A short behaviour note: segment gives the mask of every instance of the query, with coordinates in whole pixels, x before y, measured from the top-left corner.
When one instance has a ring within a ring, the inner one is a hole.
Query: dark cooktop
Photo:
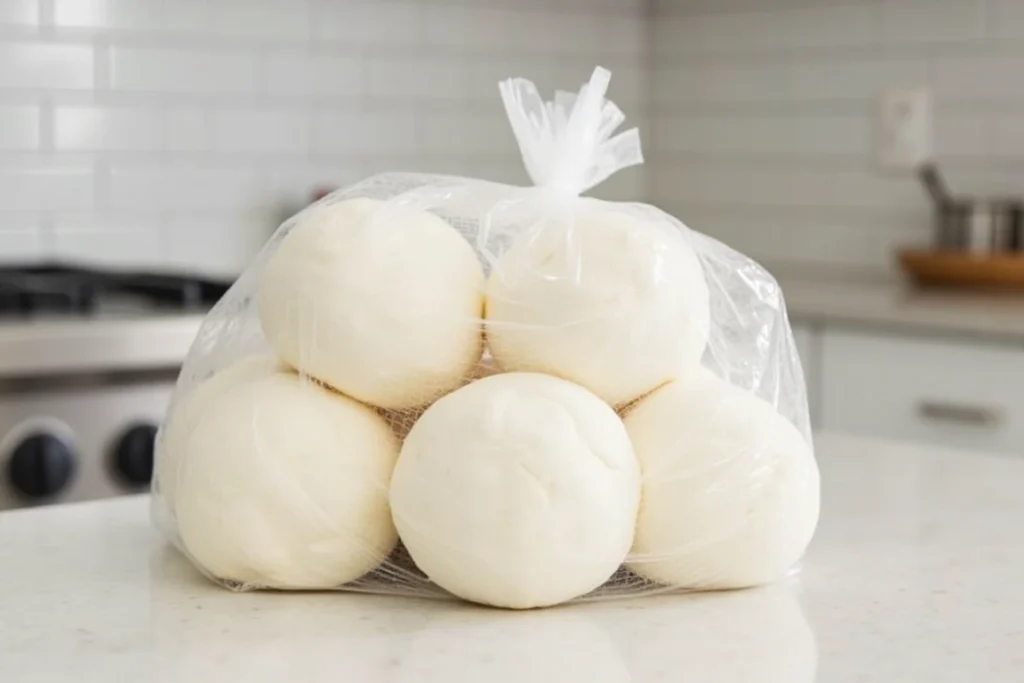
[[[95,313],[107,298],[129,298],[154,309],[182,310],[210,308],[227,290],[232,283],[188,275],[147,272],[109,271],[63,264],[47,264],[26,266],[0,266],[0,317],[6,318],[42,314],[68,314],[89,315]]]

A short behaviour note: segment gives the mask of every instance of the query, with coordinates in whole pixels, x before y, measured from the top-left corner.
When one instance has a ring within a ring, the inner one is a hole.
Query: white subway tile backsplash
[[[14,106],[0,105],[0,150],[30,150],[38,148],[40,139],[39,121],[40,117],[38,108],[34,106]]]
[[[513,10],[488,7],[462,7],[437,3],[431,5],[425,5],[422,20],[423,39],[428,47],[434,48],[487,50],[497,53],[507,52],[515,46],[521,30],[517,21],[517,13]]]
[[[703,14],[664,20],[673,25],[670,34],[661,29],[655,36],[668,43],[658,54],[715,53],[766,51],[790,51],[799,49],[870,45],[875,39],[875,5],[869,1],[855,4],[793,7],[728,13]]]
[[[419,41],[420,35],[421,13],[432,9],[430,3],[420,3],[413,0],[398,2],[379,0],[372,2],[334,2],[330,0],[314,0],[311,9],[314,41],[330,45],[345,45],[353,43],[367,45],[414,47]]]
[[[880,4],[882,40],[896,44],[912,42],[967,42],[981,39],[985,32],[985,0],[885,0]]]
[[[54,109],[54,147],[59,150],[155,151],[161,149],[161,111],[154,107],[94,106],[61,106]]]
[[[250,165],[226,167],[184,164],[172,165],[115,165],[111,170],[110,191],[111,208],[115,210],[170,212],[190,209],[226,209],[243,211],[264,198],[259,190],[258,169]]]
[[[441,99],[463,99],[471,97],[473,93],[471,64],[467,59],[449,58],[433,58],[420,56],[412,57],[367,59],[365,80],[368,87],[368,94],[373,97],[434,100]]]
[[[668,16],[689,15],[757,10],[780,10],[798,7],[814,6],[844,4],[849,4],[858,0],[647,0],[651,11],[660,20]]]
[[[788,98],[792,100],[874,100],[884,88],[895,85],[912,86],[927,84],[929,76],[928,63],[922,59],[884,59],[866,58],[859,60],[810,60],[798,63],[788,70]]]
[[[931,239],[931,226],[926,213],[911,222],[899,216],[869,217],[839,214],[818,220],[796,220],[790,215],[768,211],[755,216],[720,210],[698,207],[694,209],[679,208],[680,217],[691,227],[712,236],[770,268],[812,265],[845,268],[860,268],[870,263],[878,270],[892,261],[894,252],[899,248],[927,246]]]
[[[591,52],[609,52],[617,51],[624,45],[633,45],[629,40],[622,44],[607,43],[602,25],[603,18],[564,13],[548,13],[515,11],[507,20],[506,29],[506,39],[510,48],[544,53],[567,54],[575,54]]]
[[[265,90],[272,95],[291,97],[315,96],[320,97],[358,97],[364,90],[363,60],[355,56],[346,56],[290,52],[292,53],[271,53],[265,56],[264,73]]]
[[[601,64],[611,70],[612,74],[608,97],[618,105],[627,116],[627,124],[634,117],[639,116],[647,111],[649,107],[650,81],[648,69],[644,61],[637,61],[631,58],[627,62],[607,61]]]
[[[207,0],[187,0],[209,8],[210,15],[208,27],[219,35],[265,39],[273,41],[282,40],[309,40],[311,25],[310,0],[218,0],[214,2]],[[199,26],[200,31],[207,27]],[[168,10],[174,12],[175,8]]]
[[[113,89],[156,93],[222,95],[253,93],[259,91],[261,65],[257,53],[188,49],[116,47],[112,50],[111,77]]]
[[[54,22],[59,27],[122,30],[156,30],[164,26],[164,0],[52,0]]]
[[[311,149],[318,154],[330,153],[343,154],[401,153],[417,149],[416,116],[406,111],[371,112],[338,110],[317,112],[314,116]]]
[[[6,219],[11,223],[0,227],[0,265],[9,264],[22,264],[41,260],[45,257],[43,240],[41,232],[37,226],[31,224],[31,219],[15,215]]]
[[[615,14],[626,15],[635,18],[639,15],[646,15],[651,9],[651,0],[557,0],[553,2],[549,0],[540,0],[537,4],[542,7],[558,6],[570,10],[581,12],[588,12],[596,9],[608,11]],[[514,6],[519,4],[519,0],[505,0]],[[483,0],[489,2],[493,0]]]
[[[57,44],[11,41],[0,43],[0,88],[51,89],[79,89],[93,87],[92,47],[83,45]]]
[[[175,37],[187,36],[210,32],[217,26],[214,17],[214,7],[219,0],[208,2],[200,0],[160,0],[164,5],[165,10],[160,15],[161,23],[160,30]]]
[[[998,195],[1020,197],[1024,192],[1024,169],[1019,166],[1012,168],[979,168],[977,164],[959,165],[956,160],[952,160],[943,167],[944,176],[955,192],[963,194]]]
[[[457,113],[452,113],[423,116],[420,126],[421,151],[432,155],[453,154],[461,156],[472,155],[505,155],[512,158],[517,152],[517,147],[511,128],[507,121],[500,117],[483,115],[469,115]]]
[[[313,191],[322,188],[329,188],[333,189],[357,182],[370,173],[363,164],[348,156],[340,158],[328,158],[316,157],[306,160],[291,160],[284,158],[264,168],[261,173],[261,191],[266,197],[275,198],[281,204],[274,226],[309,201]]]
[[[540,93],[546,96],[553,90],[551,85],[555,79],[555,71],[562,67],[553,61],[548,61],[529,55],[524,54],[497,58],[467,60],[471,73],[473,96],[482,101],[491,101],[500,104],[498,83],[506,78],[527,77],[535,83]]]
[[[934,120],[933,131],[937,156],[941,160],[951,157],[983,157],[990,153],[989,121],[982,115],[960,115],[945,113],[940,109]]]
[[[8,24],[21,25],[34,25],[38,23],[39,13],[38,0],[0,0],[0,25]]]
[[[1011,0],[742,0],[657,0],[653,6],[651,101],[655,162],[644,170],[652,200],[672,207],[684,220],[707,221],[697,226],[758,257],[776,262],[828,264],[894,271],[893,250],[904,244],[930,243],[929,200],[911,174],[879,169],[874,151],[877,99],[884,88],[930,86],[935,93],[934,148],[949,183],[957,192],[1021,195],[1024,184],[1024,86],[1017,85],[1024,62],[1024,3]]]
[[[1009,114],[997,113],[980,120],[976,118],[973,123],[980,129],[986,132],[988,144],[985,150],[987,154],[997,158],[1004,159],[1009,158],[1020,159],[1024,158],[1024,127],[1020,113]],[[1024,194],[1024,183],[1012,192],[1016,195]]]
[[[83,215],[58,215],[49,236],[48,256],[54,260],[87,264],[91,266],[129,269],[142,268],[161,268],[163,261],[160,218],[153,216],[111,216],[103,214]]]
[[[230,277],[242,271],[257,255],[270,234],[265,225],[241,220],[236,215],[207,216],[172,218],[165,227],[162,238],[164,266],[174,271],[194,272],[225,277]]]
[[[651,87],[654,106],[679,103],[684,104],[712,102],[751,102],[783,100],[788,98],[789,80],[784,67],[756,64],[696,66],[685,66],[674,64],[659,64],[653,70]]]
[[[524,184],[525,172],[498,95],[497,80],[517,75],[536,80],[544,93],[579,87],[597,64],[613,69],[611,96],[629,116],[627,126],[644,122],[648,98],[648,27],[645,0],[65,0],[0,0],[0,259],[62,258],[124,267],[162,266],[232,275],[244,266],[286,213],[305,202],[315,187],[345,185],[382,169],[445,172]],[[635,200],[645,186],[642,170],[630,170],[598,189],[597,195]]]
[[[917,180],[911,175],[887,177],[864,170],[828,170],[782,166],[766,167],[737,163],[719,164],[659,165],[648,170],[652,183],[653,197],[671,197],[680,202],[703,202],[726,205],[791,207],[820,209],[824,213],[833,208],[901,208],[925,206],[928,202]]]
[[[642,166],[625,169],[615,174],[595,188],[590,190],[585,194],[608,201],[647,202],[646,170]]]
[[[424,6],[423,39],[429,47],[465,48],[484,53],[504,54],[518,52],[535,56],[543,54],[578,55],[582,54],[607,55],[627,54],[642,55],[646,48],[646,26],[633,18],[603,13],[577,13],[553,11],[536,7],[504,7],[496,3],[475,7],[429,3]]]
[[[1024,53],[1016,55],[1011,54],[999,55],[978,55],[939,57],[932,62],[933,83],[937,99],[961,99],[965,100],[978,99],[1024,99],[1024,88],[1016,86],[1024,67]]]
[[[866,156],[870,150],[870,126],[866,117],[844,117],[751,115],[737,116],[718,115],[714,116],[676,117],[660,117],[655,119],[652,132],[659,152],[689,152],[703,154],[808,156],[829,155]]]
[[[649,47],[649,26],[645,23],[637,22],[633,16],[611,15],[594,15],[592,29],[597,37],[597,43],[594,51],[600,54],[607,51],[618,54],[645,56]]]
[[[663,14],[650,24],[649,30],[652,43],[651,48],[653,55],[657,58],[656,62],[675,62],[675,57],[686,52],[689,48],[682,35],[692,18],[687,16],[676,16],[668,14]]]
[[[34,211],[91,209],[94,204],[93,174],[91,168],[69,168],[38,165],[34,166],[0,166],[0,205],[3,211]]]
[[[998,40],[1018,40],[1024,38],[1024,5],[1018,0],[987,0],[986,28],[991,37]]]
[[[651,87],[655,106],[748,103],[873,100],[883,88],[894,84],[907,85],[926,84],[929,78],[928,63],[922,59],[877,59],[872,57],[858,60],[816,59],[795,62],[710,65],[706,66],[663,66],[655,69]]]
[[[650,0],[426,0],[430,2],[434,2],[465,6],[492,7],[498,7],[516,9],[545,9],[561,12],[573,12],[586,15],[594,13],[626,15],[634,15],[645,11]]]
[[[242,109],[224,109],[216,111],[213,115],[213,128],[214,150],[222,152],[277,153],[305,155],[309,146],[307,114],[302,110],[279,111],[257,111]]]
[[[516,77],[524,77],[534,82],[542,96],[549,99],[556,90],[576,90],[589,79],[595,67],[600,65],[613,72],[608,95],[627,114],[627,121],[647,108],[648,82],[646,68],[642,59],[634,56],[607,56],[596,54],[590,58],[567,60],[546,60],[535,56],[525,55],[509,58],[477,60],[470,64],[473,97],[502,116],[498,85],[501,80]]]
[[[164,150],[171,152],[195,152],[206,151],[212,148],[211,115],[203,109],[196,107],[187,107],[173,106],[163,109],[162,132]]]
[[[52,0],[54,4],[54,22],[60,28],[87,28],[97,31],[142,31],[173,35],[220,36],[231,38],[261,39],[274,42],[307,39],[310,31],[310,16],[307,0],[260,0],[254,3],[247,0],[93,0]]]

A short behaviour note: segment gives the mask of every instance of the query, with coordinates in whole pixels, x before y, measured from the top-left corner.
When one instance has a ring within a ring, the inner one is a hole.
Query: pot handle
[[[951,198],[947,188],[936,165],[929,163],[925,163],[920,166],[918,172],[919,177],[936,207],[943,207],[949,204]]]

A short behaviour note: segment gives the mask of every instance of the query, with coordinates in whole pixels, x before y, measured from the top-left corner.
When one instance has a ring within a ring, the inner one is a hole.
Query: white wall
[[[612,95],[634,122],[642,122],[646,100],[647,4],[644,0],[364,0],[0,0],[0,263],[59,258],[116,265],[195,269],[230,274],[240,270],[278,222],[282,208],[304,200],[317,184],[342,184],[387,169],[451,172],[514,182],[526,182],[497,94],[496,80],[517,74],[531,78],[546,90],[580,84],[598,62],[613,69]],[[643,191],[643,174],[633,168],[608,184],[606,196],[634,198]]]
[[[939,161],[956,191],[1024,194],[1024,2],[1017,0],[884,0],[854,2],[829,0],[658,0],[655,5],[652,99],[653,133],[649,169],[652,199],[694,227],[720,237],[772,265],[840,270],[882,276],[895,273],[892,249],[903,244],[926,244],[931,238],[929,206],[916,181],[908,175],[879,170],[871,153],[876,97],[885,86],[930,85],[935,94],[935,143]]]

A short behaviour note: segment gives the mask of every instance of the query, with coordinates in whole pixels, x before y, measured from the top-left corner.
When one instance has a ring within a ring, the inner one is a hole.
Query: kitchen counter
[[[512,613],[447,602],[345,594],[230,593],[203,580],[181,557],[161,543],[150,528],[146,497],[0,513],[0,671],[18,683],[141,681],[429,682],[434,681],[612,682],[691,681],[789,683],[874,681],[1019,683],[1024,677],[1024,535],[1024,460],[824,434],[817,443],[824,484],[821,528],[798,576],[771,587],[715,594],[675,595]]]
[[[825,278],[802,278],[779,276],[779,282],[782,287],[790,317],[793,322],[807,324],[836,324],[878,328],[895,332],[924,333],[1024,344],[1024,294],[1004,293],[981,293],[968,291],[924,289],[893,282],[870,284],[859,281],[832,280]]]
[[[157,313],[131,309],[107,311],[96,317],[58,317],[0,321],[0,378],[84,372],[127,371],[177,368],[182,363],[203,319],[204,312]],[[779,275],[791,321],[803,324],[834,324],[876,328],[897,332],[937,334],[1024,345],[1024,295],[979,294],[967,292],[923,290],[891,282],[877,284],[817,277]]]

